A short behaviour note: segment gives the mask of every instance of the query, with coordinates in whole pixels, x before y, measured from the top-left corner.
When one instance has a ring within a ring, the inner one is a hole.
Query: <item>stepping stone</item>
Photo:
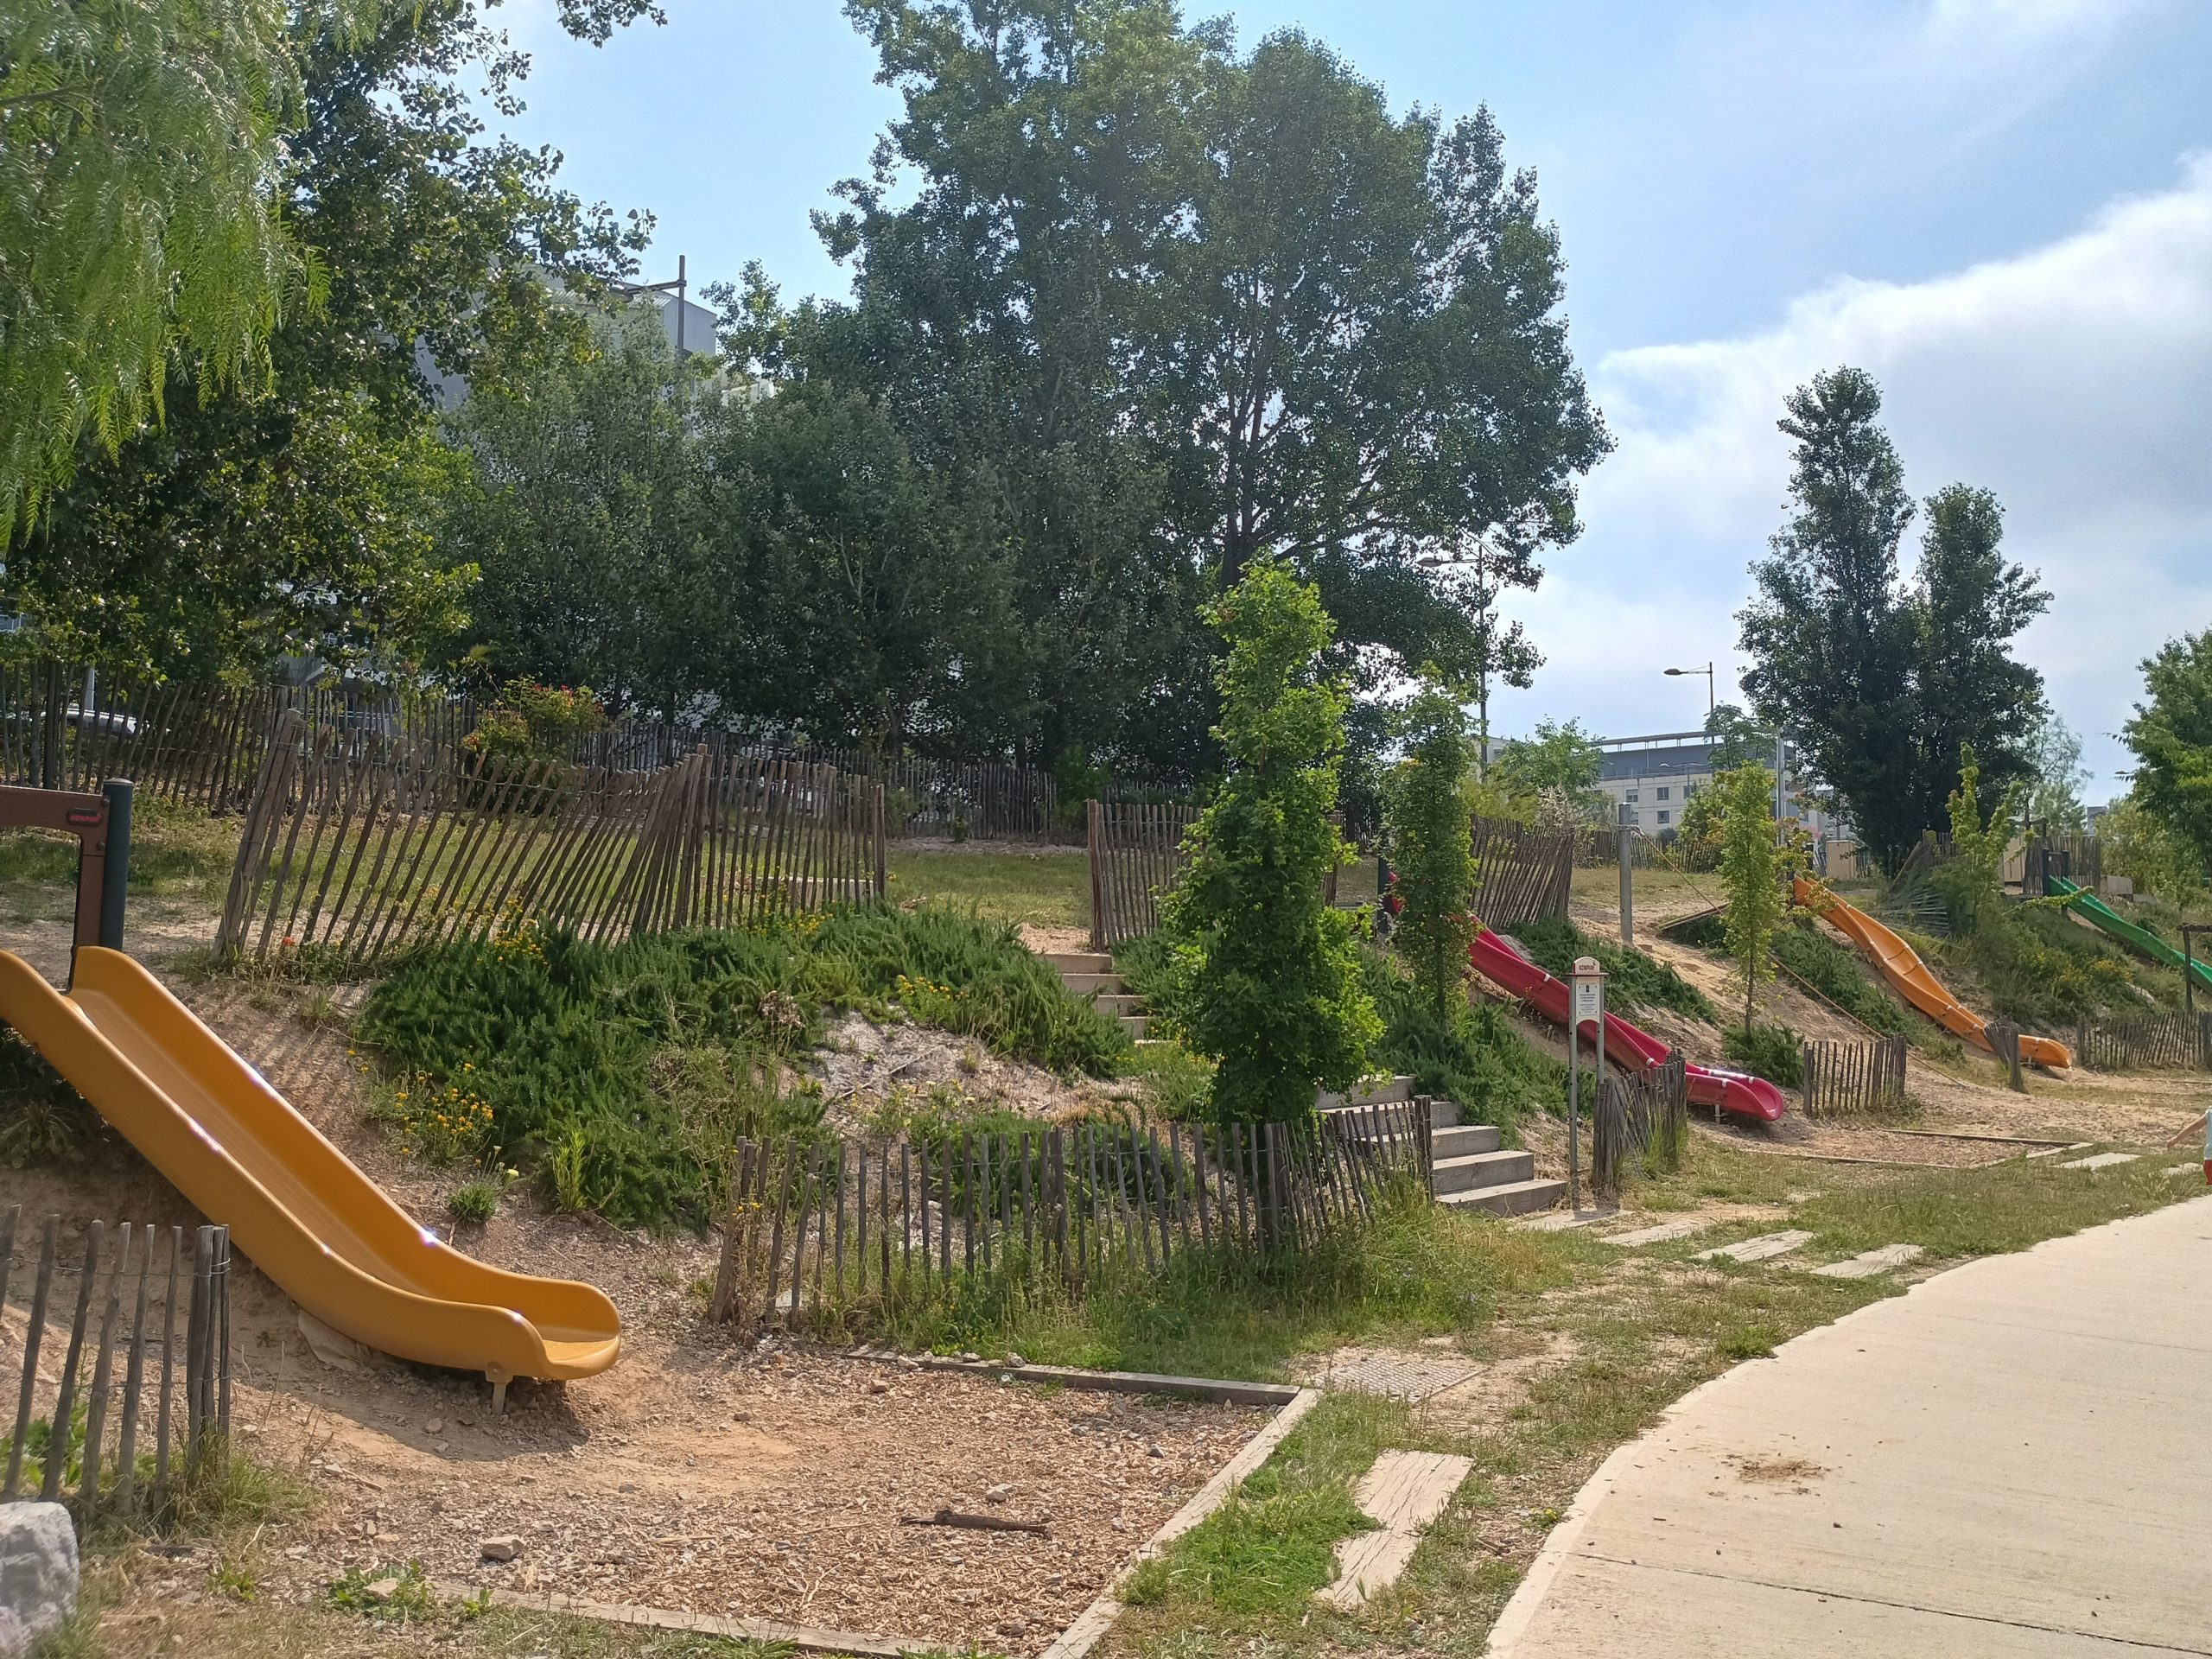
[[[1704,1230],[1713,1224],[1701,1217],[1685,1217],[1624,1233],[1601,1236],[1601,1242],[1621,1247],[1634,1247],[1667,1242]]]
[[[1579,1212],[1560,1211],[1523,1217],[1515,1224],[1529,1230],[1548,1232],[1576,1229],[1613,1219],[1618,1211],[1611,1209],[1588,1210]]]
[[[1391,1450],[1382,1452],[1353,1491],[1353,1501],[1363,1512],[1379,1523],[1379,1529],[1338,1541],[1335,1548],[1338,1566],[1337,1580],[1316,1593],[1317,1599],[1340,1610],[1353,1611],[1397,1580],[1417,1548],[1421,1530],[1441,1515],[1471,1468],[1471,1459],[1462,1456]]]
[[[1811,1268],[1813,1274],[1842,1280],[1857,1280],[1873,1276],[1909,1262],[1924,1253],[1923,1247],[1908,1243],[1898,1243],[1865,1252],[1854,1257]]]
[[[1363,1392],[1419,1402],[1475,1376],[1480,1368],[1455,1355],[1448,1358],[1378,1350],[1348,1349],[1332,1353],[1323,1365],[1300,1379],[1307,1385],[1330,1389]]]
[[[1749,1263],[1777,1257],[1799,1249],[1815,1236],[1809,1231],[1791,1230],[1758,1236],[1700,1252],[1698,1260],[1727,1259],[1741,1263]]]
[[[2193,1173],[2197,1172],[2203,1166],[2198,1163],[2191,1162],[2175,1165],[2166,1168],[2162,1173],[2169,1177],[2187,1173]]]
[[[2064,1154],[2083,1150],[2094,1143],[2089,1142],[2079,1142],[2060,1147],[2047,1147],[2025,1154],[2031,1160],[2059,1156]]]
[[[2139,1160],[2139,1154],[2114,1152],[2110,1152],[2070,1161],[2057,1166],[2067,1169],[2098,1169]]]

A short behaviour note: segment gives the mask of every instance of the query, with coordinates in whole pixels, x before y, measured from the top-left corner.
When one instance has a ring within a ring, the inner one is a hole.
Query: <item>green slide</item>
[[[2120,916],[2094,895],[2063,877],[2046,877],[2047,894],[2068,899],[2068,906],[2099,929],[2126,943],[2145,955],[2180,970],[2185,966],[2193,971],[2199,985],[2212,991],[2212,966],[2201,958],[2188,958],[2155,933]]]

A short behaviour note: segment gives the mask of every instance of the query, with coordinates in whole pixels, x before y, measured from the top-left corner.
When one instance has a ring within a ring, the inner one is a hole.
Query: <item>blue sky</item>
[[[1726,696],[1746,568],[1781,517],[1788,454],[1772,423],[1789,387],[1840,360],[1875,372],[1916,493],[1961,480],[1994,487],[2008,508],[2008,545],[2058,596],[2023,646],[2088,747],[2101,798],[2126,753],[2111,738],[2139,688],[2133,664],[2170,633],[2212,626],[2212,0],[1523,0],[1519,3],[1269,0],[1232,9],[1243,41],[1294,24],[1330,42],[1392,97],[1459,113],[1488,102],[1562,230],[1574,345],[1621,445],[1586,484],[1584,536],[1517,610],[1551,659],[1532,690],[1500,700],[1503,728],[1572,714],[1611,734],[1692,727],[1702,716],[1703,685],[1658,677],[1662,666],[1719,659]],[[633,29],[598,51],[560,35],[548,0],[509,0],[508,27],[537,56],[517,137],[562,149],[571,188],[658,218],[649,276],[671,276],[679,251],[702,282],[760,257],[791,296],[843,289],[806,223],[836,178],[860,171],[893,103],[838,7],[821,1],[667,0],[668,27]]]

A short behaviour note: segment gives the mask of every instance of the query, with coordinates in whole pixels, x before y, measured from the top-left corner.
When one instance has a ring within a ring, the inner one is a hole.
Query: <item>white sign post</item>
[[[1597,960],[1587,957],[1576,959],[1571,972],[1568,1034],[1569,1098],[1567,1148],[1568,1195],[1571,1213],[1580,1213],[1579,1040],[1581,1027],[1587,1021],[1594,1026],[1598,1088],[1603,1088],[1605,1054],[1604,984],[1606,976]],[[1593,1099],[1593,1113],[1599,1103]]]

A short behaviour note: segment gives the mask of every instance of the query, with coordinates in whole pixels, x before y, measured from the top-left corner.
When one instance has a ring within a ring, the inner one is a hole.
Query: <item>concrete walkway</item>
[[[1948,1272],[1735,1369],[1680,1401],[1649,1436],[1613,1453],[1584,1490],[1500,1619],[1490,1650],[1495,1659],[1768,1659],[1873,1656],[2028,1656],[2212,1653],[2212,1199],[2201,1199]]]

